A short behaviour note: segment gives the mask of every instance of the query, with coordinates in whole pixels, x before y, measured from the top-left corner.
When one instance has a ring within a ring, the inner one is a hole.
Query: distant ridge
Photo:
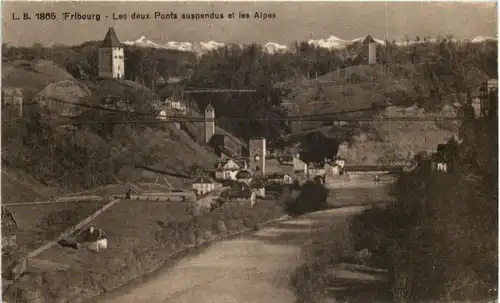
[[[144,47],[182,51],[188,52],[203,53],[224,47],[227,44],[215,41],[199,42],[185,42],[169,41],[163,44],[154,42],[142,36],[138,39],[133,41],[127,41],[123,44],[130,45],[134,45],[140,47]],[[329,49],[343,49],[354,43],[362,42],[367,36],[349,40],[345,40],[333,35],[327,38],[317,39],[312,39],[307,41],[308,44]],[[292,51],[291,47],[274,42],[268,42],[262,45],[265,52],[274,53]],[[463,40],[464,42],[479,43],[490,41],[498,41],[497,37],[482,36],[478,36],[468,40]],[[395,43],[401,46],[425,43],[422,39],[421,41],[412,40],[404,41],[402,40]],[[385,40],[374,38],[377,43],[381,45],[385,45]],[[432,43],[436,42],[436,38],[432,38],[426,41]]]

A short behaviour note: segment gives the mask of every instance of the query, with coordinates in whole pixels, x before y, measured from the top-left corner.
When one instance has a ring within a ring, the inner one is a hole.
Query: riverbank
[[[362,260],[360,260],[356,245],[357,240],[352,237],[351,226],[353,216],[361,213],[361,211],[344,218],[324,231],[317,237],[311,240],[307,245],[302,247],[301,258],[305,262],[291,274],[291,287],[294,291],[296,298],[296,303],[304,303],[351,302],[355,303],[374,302],[390,302],[389,288],[387,280],[387,270],[364,265]],[[369,209],[369,206],[362,209]]]
[[[215,302],[219,303],[244,302],[272,303],[279,302],[295,302],[296,297],[290,286],[290,276],[295,269],[303,263],[301,256],[301,247],[315,238],[325,230],[332,226],[342,229],[346,218],[365,209],[361,207],[350,207],[343,209],[330,210],[307,214],[301,217],[271,224],[257,231],[240,236],[234,239],[217,241],[198,254],[184,258],[167,270],[159,272],[144,281],[130,286],[125,289],[119,289],[88,302],[126,303],[155,302],[179,303],[184,302]]]
[[[250,228],[256,228],[261,223],[284,215],[281,206],[275,201],[260,201],[253,207],[242,205],[230,205],[198,216],[174,214],[168,207],[171,203],[138,202],[130,201],[117,204],[92,223],[104,229],[109,237],[108,249],[97,253],[86,250],[75,250],[71,248],[54,247],[43,253],[32,264],[44,264],[44,266],[29,267],[26,275],[10,287],[3,296],[8,301],[16,298],[16,302],[44,302],[80,302],[119,287],[134,279],[157,269],[167,262],[173,253],[190,247],[199,246],[220,237]]]

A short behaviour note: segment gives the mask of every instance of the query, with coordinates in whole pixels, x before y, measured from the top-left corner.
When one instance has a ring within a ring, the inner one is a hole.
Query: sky
[[[333,35],[346,40],[363,37],[369,34],[379,39],[400,40],[406,36],[411,38],[452,34],[459,39],[469,39],[478,36],[497,36],[497,12],[495,3],[390,2],[357,2],[225,2],[221,1],[199,2],[159,2],[155,1],[107,2],[96,1],[86,2],[12,2],[4,1],[2,6],[3,22],[3,42],[17,46],[29,46],[35,43],[75,45],[92,40],[102,40],[108,28],[112,25],[121,41],[137,40],[142,35],[157,43],[164,43],[168,41],[195,42],[212,40],[225,43],[259,43],[274,42],[287,45],[295,41],[325,38]],[[182,13],[213,13],[224,13],[224,20],[184,20],[180,19]],[[100,21],[93,20],[89,21],[63,20],[63,12],[71,13],[100,14]],[[154,20],[154,12],[169,13],[176,13],[179,19],[175,20]],[[36,12],[54,12],[57,20],[36,20]],[[265,20],[252,18],[256,12],[275,14],[275,18]],[[131,20],[133,12],[151,15],[152,20]],[[227,18],[232,11],[237,18],[240,12],[251,13],[252,19]],[[127,20],[113,20],[113,15],[127,14]],[[23,13],[28,13],[31,20],[22,20]],[[13,13],[20,19],[13,21]]]

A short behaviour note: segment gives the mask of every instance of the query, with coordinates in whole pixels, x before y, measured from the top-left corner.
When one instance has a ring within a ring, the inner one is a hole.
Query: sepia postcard
[[[6,1],[2,2],[1,127],[2,302],[217,303],[438,302],[496,302],[498,294],[498,15],[496,2],[288,1],[227,2],[219,1]]]

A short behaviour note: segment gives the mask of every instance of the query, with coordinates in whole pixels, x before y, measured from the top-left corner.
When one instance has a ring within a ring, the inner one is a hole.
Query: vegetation
[[[198,94],[186,97],[195,104],[194,112],[202,112],[209,100],[216,109],[218,126],[246,141],[251,136],[262,135],[273,143],[292,131],[300,132],[306,124],[298,128],[284,121],[262,121],[267,118],[282,118],[291,113],[279,104],[284,98],[299,106],[299,114],[325,113],[329,111],[357,109],[386,104],[387,99],[396,104],[412,105],[417,104],[428,111],[435,111],[448,104],[463,100],[467,92],[475,90],[474,85],[489,77],[496,77],[496,44],[487,42],[479,44],[455,42],[448,36],[431,43],[429,39],[422,40],[420,44],[401,46],[388,42],[378,52],[381,65],[373,68],[361,64],[359,55],[362,45],[356,43],[343,50],[329,50],[300,42],[295,43],[293,52],[268,54],[259,46],[254,44],[242,48],[230,45],[206,54],[199,58],[190,53],[126,46],[126,76],[143,84],[132,87],[132,82],[107,81],[94,76],[96,72],[99,41],[90,41],[77,46],[61,46],[45,47],[39,44],[28,47],[12,47],[4,45],[2,59],[6,67],[10,62],[50,60],[62,68],[57,74],[55,69],[42,74],[38,65],[15,69],[2,75],[3,84],[10,86],[20,85],[29,90],[28,99],[34,96],[48,84],[66,79],[82,84],[89,88],[92,94],[74,102],[101,105],[108,96],[119,97],[129,102],[124,110],[133,109],[137,112],[152,112],[152,101],[158,97],[163,98],[177,91],[169,86],[155,85],[159,77],[181,76],[188,79],[178,85],[181,87],[228,88],[255,88],[258,93]],[[40,181],[57,184],[65,180],[87,187],[107,183],[125,159],[129,161],[132,147],[124,154],[116,151],[123,150],[125,140],[137,134],[137,138],[150,130],[164,133],[165,140],[174,134],[178,137],[186,137],[177,131],[129,124],[125,126],[97,125],[78,128],[77,133],[88,139],[77,139],[85,142],[84,148],[75,143],[71,133],[65,134],[53,127],[39,126],[51,140],[37,133],[33,134],[33,142],[21,144],[23,148],[32,147],[18,154],[26,156],[50,145],[61,156],[76,153],[75,159],[53,159],[58,169],[36,168],[41,171]],[[355,141],[354,147],[368,146],[370,156],[365,159],[347,159],[358,162],[386,162],[394,158],[407,158],[410,147],[396,145],[404,140],[385,135],[386,130],[377,126],[332,127],[330,123],[319,130],[317,121],[311,134],[304,139],[304,160],[315,162],[336,153],[340,143]],[[155,164],[163,170],[187,176],[185,165],[156,155],[156,148],[144,159],[137,159],[133,165],[145,163]],[[89,110],[79,115],[81,119],[137,119],[137,115]],[[71,163],[99,157],[90,173],[82,173]],[[436,132],[410,124],[405,128],[415,130],[411,138],[422,138],[424,132],[431,137]],[[205,148],[195,140],[184,138],[190,151],[196,149],[198,155]],[[202,133],[200,126],[187,123],[184,128],[189,130],[189,136]],[[47,172],[64,173],[71,178],[55,176],[61,180],[45,180]],[[344,79],[330,81],[338,69],[350,75]],[[200,165],[205,161],[196,156],[187,166]],[[424,143],[442,140],[440,135],[417,146],[420,150],[426,148]],[[40,167],[50,159],[35,163],[41,157],[35,156],[33,162]],[[181,153],[174,146],[170,146],[174,154],[193,154],[186,151]],[[20,129],[32,126],[12,126],[11,134]],[[365,113],[367,117],[379,114],[374,111]],[[149,144],[135,142],[136,148]],[[306,79],[317,76],[321,81]],[[291,144],[293,141],[282,141],[283,145]],[[72,171],[80,176],[71,177]],[[368,138],[359,141],[359,136]],[[389,159],[378,159],[382,155]],[[10,162],[20,163],[19,159]],[[26,71],[35,68],[35,72]]]
[[[461,145],[451,139],[449,143],[449,169],[447,173],[433,171],[427,157],[422,153],[416,156],[419,166],[410,173],[402,173],[392,192],[396,200],[383,207],[373,207],[352,219],[349,235],[335,235],[325,243],[319,242],[313,256],[319,256],[297,271],[293,279],[299,295],[304,302],[317,301],[325,297],[333,297],[337,300],[365,299],[399,302],[484,301],[497,297],[498,269],[497,230],[498,201],[497,166],[498,162],[497,145],[497,123],[495,114],[492,118],[467,121],[462,127],[467,135]],[[342,282],[341,278],[332,277],[325,271],[343,261],[353,251],[359,251],[366,248],[372,253],[367,264],[388,270],[389,284],[376,282],[353,284],[344,291],[324,291]],[[389,287],[389,295],[383,291]],[[437,150],[444,150],[442,145]]]
[[[191,207],[184,203],[147,203],[117,204],[107,211],[113,216],[113,220],[104,220],[96,225],[102,228],[112,237],[116,250],[99,252],[100,256],[96,259],[94,254],[70,254],[78,260],[69,270],[53,271],[42,271],[31,273],[8,288],[3,296],[4,300],[12,300],[16,298],[18,302],[33,302],[34,297],[42,298],[48,302],[84,300],[112,289],[161,267],[170,265],[186,254],[173,257],[170,255],[180,250],[190,251],[187,247],[197,245],[196,251],[203,249],[206,242],[241,231],[256,228],[262,223],[283,215],[283,209],[274,201],[258,201],[254,208],[247,205],[228,204],[221,208],[198,216],[193,216]],[[132,223],[130,220],[130,213],[142,213]],[[51,254],[68,254],[64,250],[58,249]]]
[[[311,212],[322,210],[327,208],[328,204],[327,205],[328,190],[321,184],[317,182],[313,181],[309,181],[302,185],[299,190],[300,192],[297,197],[291,196],[285,203],[285,211],[289,214],[295,216],[300,215]]]

